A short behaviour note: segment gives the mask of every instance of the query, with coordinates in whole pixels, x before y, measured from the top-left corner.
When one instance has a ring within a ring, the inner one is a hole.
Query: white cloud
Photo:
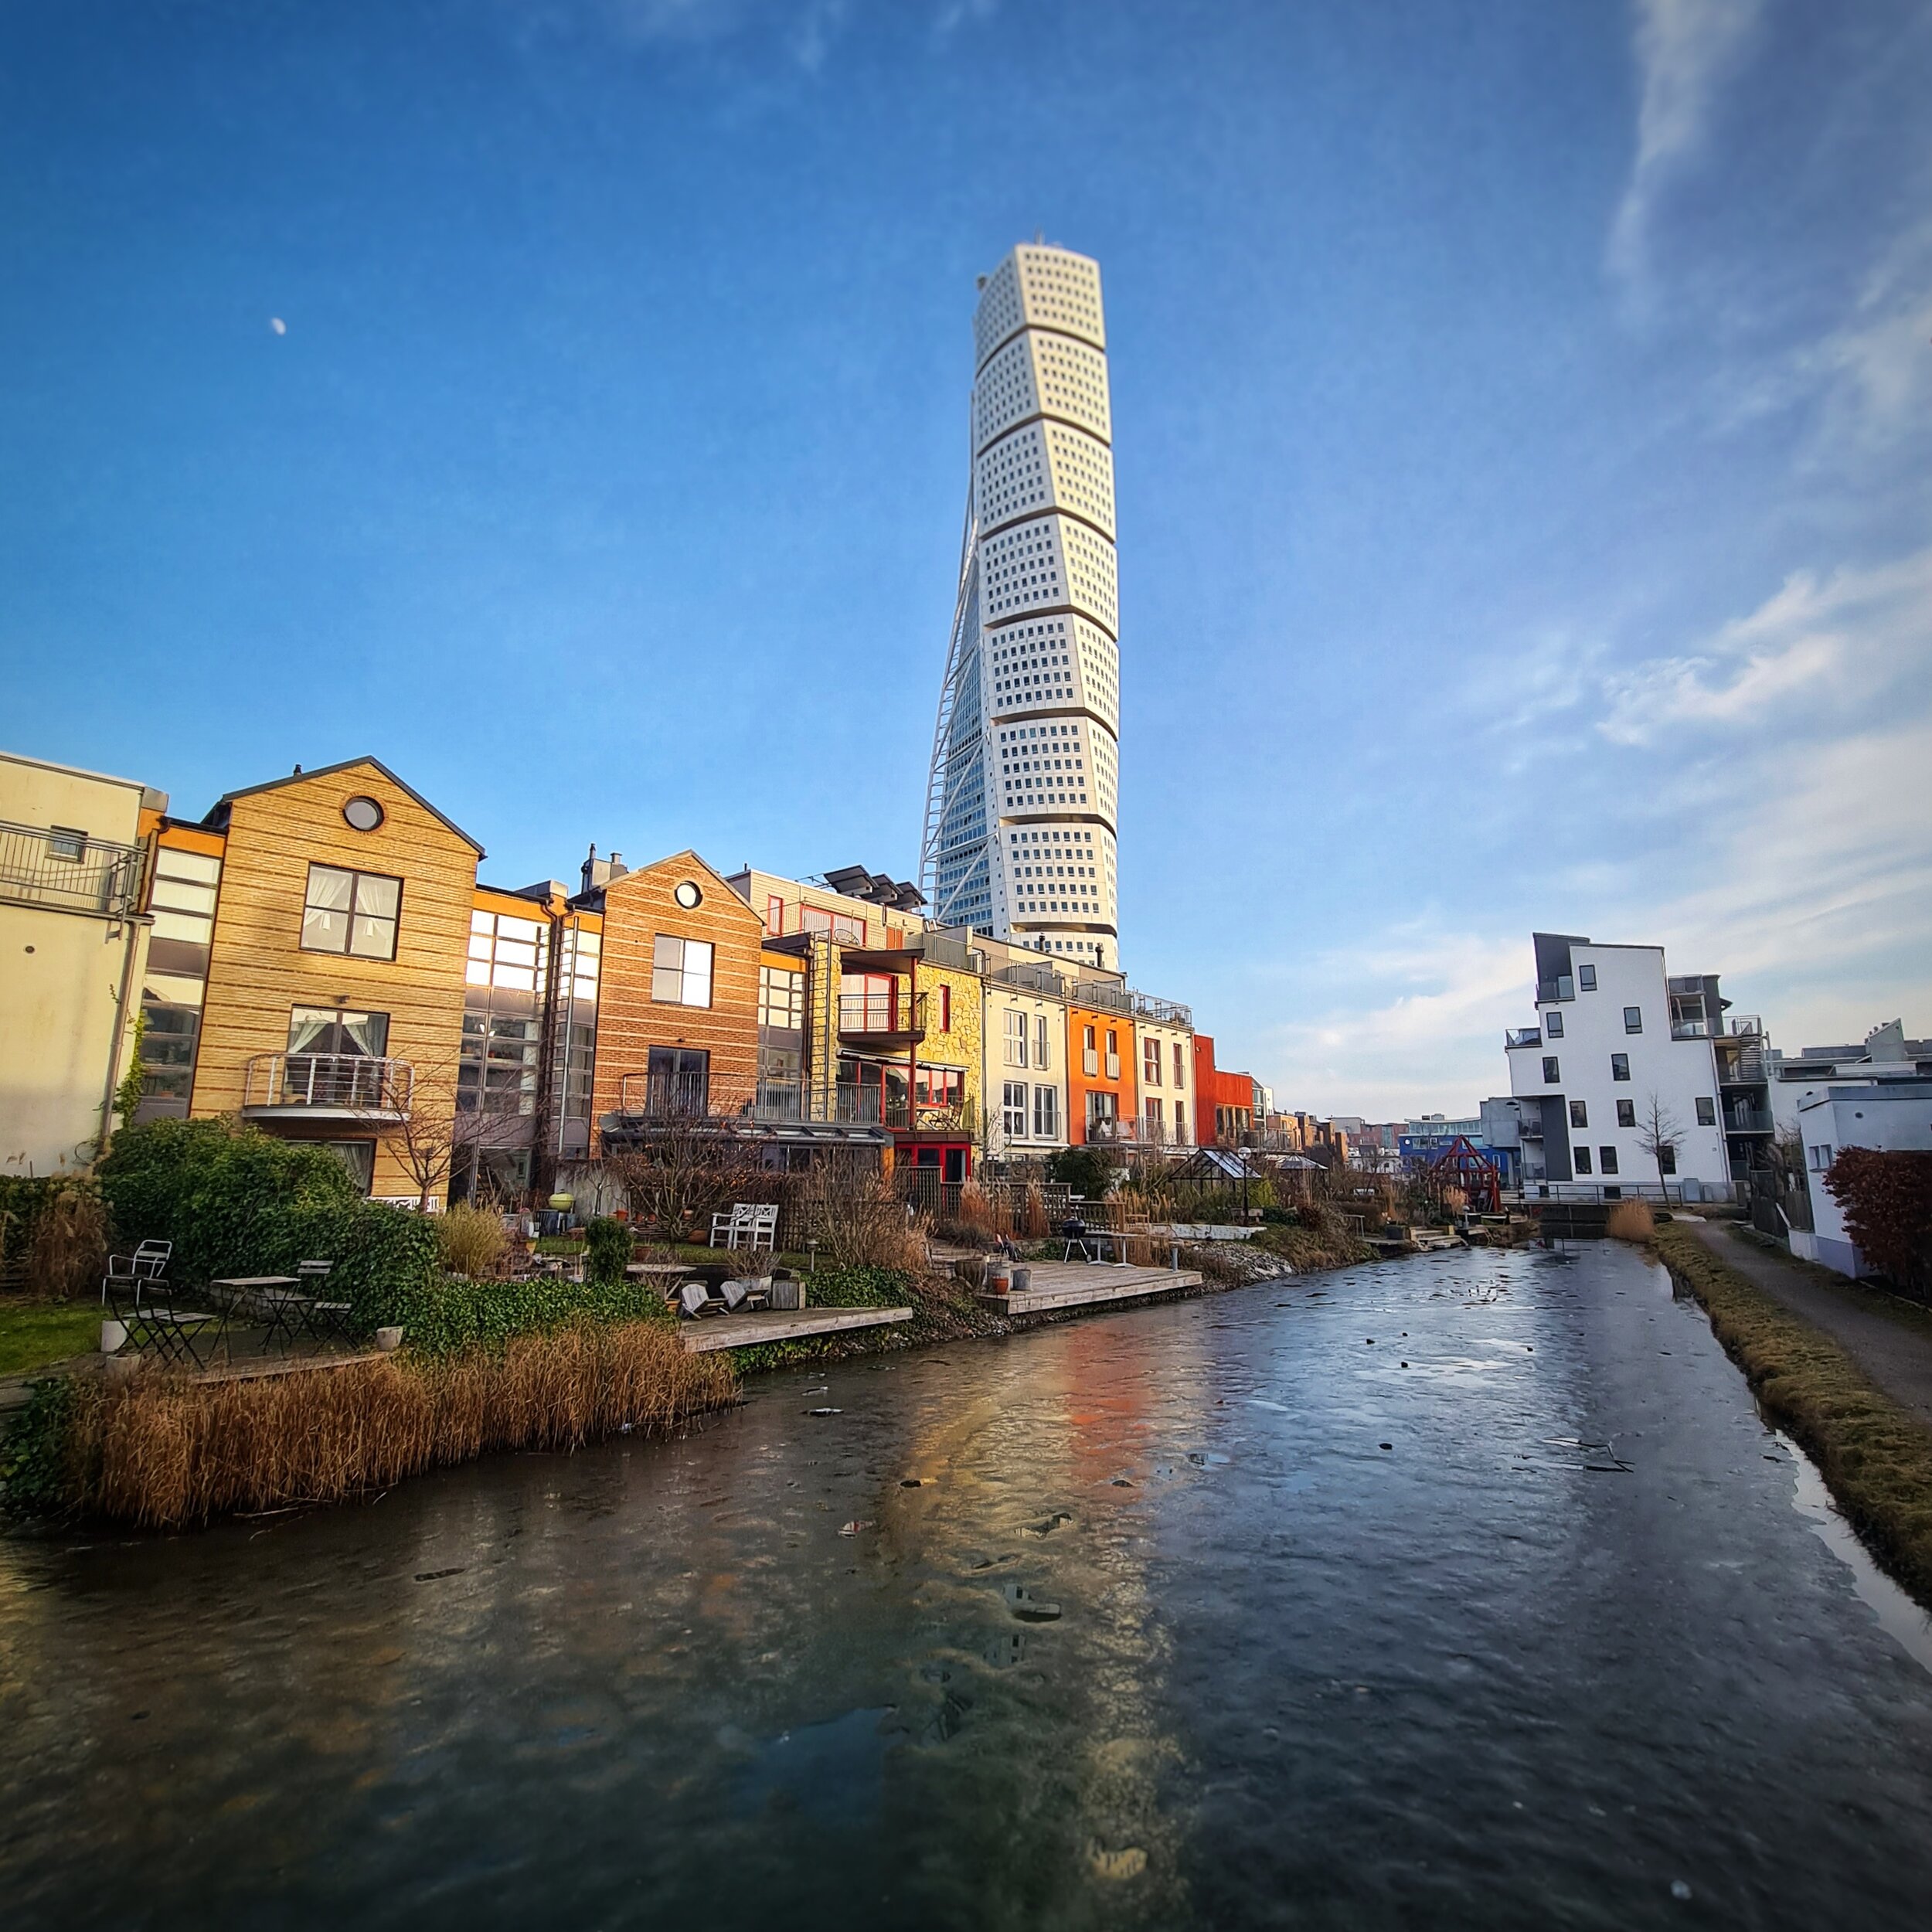
[[[1636,0],[1634,44],[1641,78],[1635,159],[1611,234],[1607,257],[1611,270],[1632,285],[1641,284],[1645,267],[1648,230],[1655,201],[1669,175],[1693,155],[1702,141],[1712,94],[1733,66],[1762,10],[1763,0]]]
[[[1932,546],[1890,564],[1867,570],[1840,569],[1822,581],[1811,572],[1796,573],[1757,610],[1724,626],[1700,651],[1651,660],[1603,681],[1607,713],[1598,728],[1605,738],[1624,746],[1650,745],[1669,730],[1700,726],[1733,727],[1791,707],[1798,699],[1836,714],[1932,661]]]

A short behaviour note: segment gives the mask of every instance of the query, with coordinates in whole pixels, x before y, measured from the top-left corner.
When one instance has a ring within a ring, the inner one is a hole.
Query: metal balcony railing
[[[123,918],[134,912],[138,904],[146,854],[141,847],[91,838],[85,833],[0,822],[0,898],[13,903]]]
[[[927,994],[879,993],[841,993],[838,1002],[838,1027],[842,1034],[877,1039],[920,1039],[926,1035]]]
[[[1158,1024],[1168,1025],[1192,1031],[1191,1006],[1134,992],[1131,995],[1132,1009],[1135,1016]]]
[[[706,1118],[709,1114],[708,1076],[702,1073],[652,1073],[647,1072],[624,1073],[620,1079],[619,1112],[654,1120]]]
[[[403,1120],[409,1117],[413,1095],[413,1066],[406,1061],[369,1056],[298,1053],[257,1056],[247,1062],[244,1073],[243,1115],[292,1113],[303,1111],[355,1116],[360,1118]]]
[[[1064,991],[1059,975],[1051,966],[1014,963],[1000,969],[992,976],[996,982],[1059,996]]]

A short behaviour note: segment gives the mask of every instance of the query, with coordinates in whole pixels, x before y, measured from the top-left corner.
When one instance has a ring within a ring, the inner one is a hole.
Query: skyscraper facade
[[[973,927],[1076,962],[1117,966],[1118,619],[1111,415],[1100,273],[1095,261],[1053,246],[1019,246],[982,281],[977,311],[968,498],[957,600],[933,749],[922,855],[922,881],[935,917],[945,924]]]

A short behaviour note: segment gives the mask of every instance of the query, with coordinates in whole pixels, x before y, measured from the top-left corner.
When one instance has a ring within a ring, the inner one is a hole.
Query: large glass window
[[[471,1012],[464,1013],[457,1099],[457,1110],[499,1115],[530,1115],[534,1112],[540,1065],[540,1025],[535,1017]]]
[[[301,938],[302,949],[381,960],[393,960],[396,953],[401,880],[394,877],[313,865],[309,869]]]
[[[760,1026],[793,1031],[801,1031],[804,1023],[804,974],[762,966],[760,970],[760,1003],[759,1021]]]
[[[299,1007],[291,1009],[287,1051],[291,1055],[333,1055],[379,1057],[386,1056],[389,1016],[387,1013]]]
[[[1005,1065],[1025,1069],[1029,1064],[1029,1031],[1027,1015],[1016,1009],[1008,1009],[1004,1014],[1003,1022]]]
[[[647,1068],[647,1111],[655,1115],[703,1116],[708,1109],[708,1053],[699,1049],[652,1046],[648,1050]]]
[[[1036,1085],[1034,1090],[1034,1131],[1036,1138],[1047,1140],[1059,1139],[1060,1133],[1058,1109],[1058,1089],[1053,1085]]]
[[[1009,1081],[1003,1083],[1003,1125],[1008,1139],[1025,1138],[1027,1133],[1027,1087],[1025,1082]]]
[[[711,1005],[713,948],[710,943],[658,934],[654,944],[652,995],[654,1002],[708,1008]]]

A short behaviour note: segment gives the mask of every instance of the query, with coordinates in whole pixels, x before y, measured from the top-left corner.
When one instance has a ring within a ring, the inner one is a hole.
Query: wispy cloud
[[[1613,226],[1608,247],[1608,265],[1633,291],[1641,290],[1647,267],[1648,237],[1655,202],[1668,179],[1696,152],[1703,139],[1712,98],[1720,82],[1731,72],[1763,9],[1763,0],[1636,0],[1634,43],[1641,78],[1636,151],[1630,176]]]
[[[1732,726],[1759,719],[1799,701],[1837,714],[1881,688],[1932,668],[1932,546],[1887,565],[1865,570],[1840,569],[1821,581],[1808,571],[1795,573],[1756,611],[1724,626],[1703,649],[1651,660],[1604,679],[1607,713],[1597,728],[1611,743],[1632,747],[1651,744],[1667,733],[1696,726]]]

